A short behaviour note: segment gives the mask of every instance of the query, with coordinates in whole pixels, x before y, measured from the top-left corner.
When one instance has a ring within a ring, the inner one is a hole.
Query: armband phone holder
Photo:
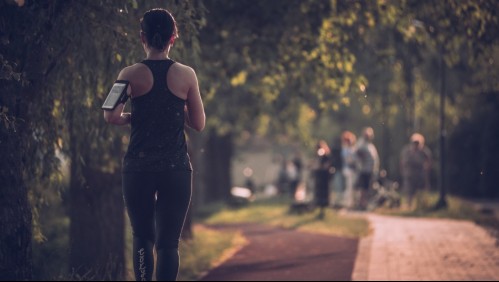
[[[105,110],[111,111],[115,109],[117,105],[121,103],[125,103],[128,99],[129,97],[127,94],[127,90],[129,83],[129,81],[123,80],[116,80],[111,89],[104,103],[101,108]]]

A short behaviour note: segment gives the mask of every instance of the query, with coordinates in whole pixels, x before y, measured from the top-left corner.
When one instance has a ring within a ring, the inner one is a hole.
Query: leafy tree
[[[358,99],[366,116],[381,120],[383,130],[382,163],[392,171],[396,171],[397,165],[398,148],[406,142],[407,135],[416,130],[421,131],[427,136],[430,146],[438,149],[439,124],[435,122],[439,117],[439,92],[444,92],[446,107],[442,112],[445,116],[443,123],[445,131],[450,132],[469,112],[470,98],[479,93],[494,93],[493,87],[489,82],[493,74],[489,68],[494,65],[493,52],[496,43],[493,35],[497,30],[497,5],[492,1],[361,1],[347,6],[347,10],[357,9],[350,31],[345,33],[354,39],[345,45],[356,58],[353,71],[366,78],[367,83],[365,99]],[[462,150],[453,150],[447,155],[458,156]],[[352,125],[353,108],[347,111]],[[402,124],[398,121],[401,116],[407,121]],[[452,171],[460,171],[460,167],[451,167]],[[409,114],[406,116],[401,115],[405,108]],[[493,171],[494,166],[489,165],[489,170]],[[477,85],[488,86],[480,89]],[[442,77],[441,69],[446,70]],[[478,172],[476,166],[473,175]],[[466,189],[474,189],[468,185]],[[485,142],[485,136],[480,143]],[[339,116],[333,113],[333,117]]]
[[[2,191],[2,212],[0,216],[2,223],[2,250],[1,254],[2,278],[18,280],[30,279],[32,266],[31,253],[31,207],[28,201],[28,192],[32,197],[34,207],[39,200],[38,196],[51,185],[52,178],[58,167],[57,150],[71,158],[71,182],[69,192],[69,214],[71,219],[70,266],[78,277],[89,279],[118,279],[123,274],[124,260],[124,221],[120,182],[120,161],[126,141],[127,132],[123,129],[113,128],[103,122],[100,107],[111,83],[121,67],[140,58],[143,51],[138,39],[138,20],[145,10],[166,4],[158,1],[145,3],[103,1],[93,4],[80,1],[53,1],[1,1],[1,40],[0,53],[2,92],[0,98],[2,155],[7,156],[2,159],[0,181],[7,186]],[[177,22],[185,27],[184,43],[192,48],[173,54],[195,60],[196,51],[196,28],[202,18],[196,11],[199,2],[170,2],[168,8],[178,13]]]
[[[32,211],[28,196],[28,191],[34,191],[33,187],[40,187],[47,183],[48,177],[57,164],[53,157],[56,134],[50,130],[56,123],[50,116],[53,106],[50,95],[43,95],[46,89],[44,82],[51,72],[55,54],[61,52],[61,46],[55,46],[50,42],[44,46],[43,41],[49,37],[54,28],[52,20],[58,20],[58,12],[64,9],[64,4],[56,1],[28,3],[24,6],[24,1],[1,1],[0,5],[1,29],[0,61],[2,68],[0,74],[2,93],[0,97],[1,120],[0,129],[2,158],[0,166],[1,170],[0,174],[2,211],[0,217],[2,228],[0,235],[2,242],[0,253],[0,279],[5,280],[24,280],[31,279],[32,271],[31,243],[32,237]]]
[[[236,137],[251,134],[275,136],[285,133],[306,138],[302,133],[311,120],[307,116],[314,115],[313,110],[300,102],[310,98],[307,87],[293,81],[297,79],[301,82],[306,82],[307,77],[298,75],[306,63],[303,59],[303,53],[312,48],[321,23],[321,15],[330,7],[326,2],[303,1],[235,1],[221,5],[214,1],[206,1],[207,15],[207,26],[201,31],[200,41],[203,47],[200,81],[203,85],[205,95],[204,99],[207,113],[207,135],[205,159],[206,202],[228,198],[231,184],[230,167]],[[306,122],[298,128],[295,126],[298,119]]]
[[[121,158],[127,143],[128,130],[107,125],[102,118],[100,107],[109,86],[116,77],[120,68],[138,61],[143,55],[142,47],[138,38],[138,20],[147,9],[160,6],[159,2],[150,2],[146,4],[117,6],[109,2],[109,9],[88,10],[89,18],[76,19],[72,25],[90,27],[80,31],[81,37],[75,43],[75,49],[67,59],[79,63],[72,65],[73,69],[69,81],[63,72],[60,81],[67,81],[66,89],[82,89],[81,95],[76,99],[65,99],[68,127],[67,138],[69,146],[69,154],[73,160],[71,171],[72,176],[70,192],[71,242],[71,265],[80,275],[88,274],[89,269],[96,272],[97,277],[111,273],[110,279],[122,276],[124,264],[123,250],[124,242],[124,229],[123,202],[121,192]],[[190,25],[197,15],[192,4],[182,3],[177,5],[172,2],[169,8],[174,13],[182,31],[186,31],[185,44],[195,44],[195,33],[189,34],[196,25]],[[73,5],[74,11],[89,9],[87,4]],[[191,50],[184,50],[179,53],[174,53],[172,57],[186,55]],[[107,40],[92,40],[96,35]],[[188,57],[194,61],[195,52]],[[79,109],[77,113],[72,109]]]

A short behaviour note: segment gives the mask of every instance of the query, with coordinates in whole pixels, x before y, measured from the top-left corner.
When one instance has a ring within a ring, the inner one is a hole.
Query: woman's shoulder
[[[139,62],[129,66],[125,67],[123,70],[127,72],[133,73],[141,71],[148,69],[148,67],[144,64]]]
[[[170,68],[173,72],[184,75],[195,75],[195,72],[193,68],[189,66],[176,61],[175,62]]]
[[[181,63],[175,62],[170,68],[168,72],[168,75],[175,78],[175,80],[180,80],[191,85],[196,84],[197,82],[197,77],[195,72],[193,68],[189,66],[185,65]]]
[[[148,69],[146,68],[148,67],[141,63],[135,63],[135,64],[128,66],[122,69],[119,76],[122,79],[130,79],[140,73]]]

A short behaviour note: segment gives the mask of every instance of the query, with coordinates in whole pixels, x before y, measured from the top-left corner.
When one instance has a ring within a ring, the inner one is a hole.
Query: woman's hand
[[[118,125],[125,125],[130,124],[131,120],[131,113],[125,113],[123,112],[125,105],[126,104],[120,104],[112,111],[104,111],[104,118],[106,122],[111,124]]]

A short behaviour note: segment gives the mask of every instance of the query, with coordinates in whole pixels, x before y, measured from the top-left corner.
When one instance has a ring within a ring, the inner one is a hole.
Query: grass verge
[[[194,238],[189,241],[182,241],[180,247],[180,269],[178,279],[180,281],[193,281],[201,277],[207,271],[219,265],[232,256],[238,250],[246,244],[245,238],[238,232],[222,232],[213,230],[200,225],[194,225]]]
[[[211,229],[199,224],[194,224],[193,229],[194,238],[187,240],[182,240],[179,247],[180,261],[179,273],[177,279],[179,281],[194,281],[200,278],[209,270],[219,265],[229,258],[238,250],[246,244],[246,240],[240,232],[232,231],[225,231],[223,232]],[[126,281],[134,281],[133,266],[131,257],[127,256],[127,268]],[[127,235],[127,254],[131,253],[131,236]]]
[[[447,218],[461,220],[468,220],[475,221],[485,216],[469,204],[469,203],[451,195],[446,196],[447,202],[447,208],[439,209],[434,208],[439,198],[439,194],[435,192],[423,192],[418,194],[415,200],[415,206],[412,210],[407,208],[395,209],[379,208],[374,212],[381,214],[399,216],[416,217],[439,218]]]
[[[209,225],[214,224],[258,223],[289,229],[331,235],[355,238],[366,236],[369,228],[367,220],[363,218],[341,215],[331,209],[327,209],[325,219],[317,219],[318,211],[299,214],[289,214],[289,202],[280,200],[282,201],[267,201],[255,202],[247,206],[235,209],[236,208],[225,207],[204,219],[203,223]]]
[[[434,208],[439,198],[439,194],[435,192],[424,192],[419,194],[416,200],[415,208],[411,210],[407,209],[393,210],[394,209],[379,208],[374,212],[381,214],[398,216],[417,217],[442,218],[447,218],[459,220],[465,220],[472,221],[486,229],[497,240],[497,244],[499,247],[499,219],[492,214],[481,211],[465,200],[455,196],[449,195],[446,197],[447,203],[447,207],[442,209],[436,209]]]

